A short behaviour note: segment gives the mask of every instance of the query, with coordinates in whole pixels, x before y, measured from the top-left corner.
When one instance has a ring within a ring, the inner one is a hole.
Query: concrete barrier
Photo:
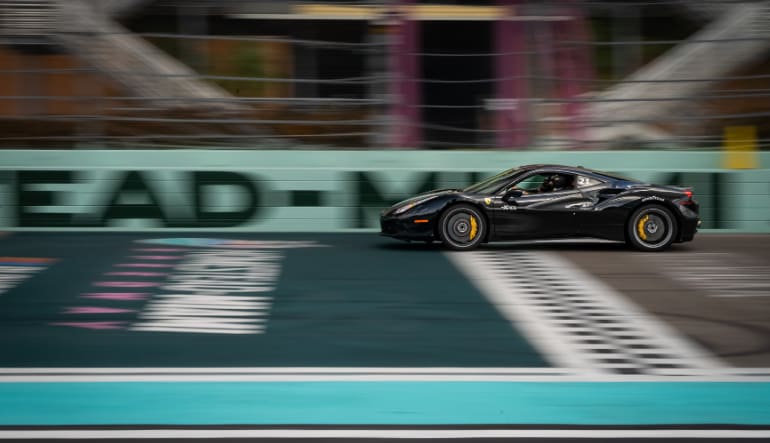
[[[724,170],[722,152],[656,151],[591,151],[579,152],[495,151],[234,151],[207,150],[121,151],[109,150],[81,151],[42,151],[0,150],[0,230],[60,229],[141,230],[167,229],[182,230],[299,231],[314,232],[376,229],[379,211],[395,202],[422,191],[439,188],[462,187],[491,174],[518,165],[536,163],[557,163],[610,171],[649,182],[692,186],[702,206],[703,228],[745,232],[770,232],[770,152],[759,153],[759,169]]]

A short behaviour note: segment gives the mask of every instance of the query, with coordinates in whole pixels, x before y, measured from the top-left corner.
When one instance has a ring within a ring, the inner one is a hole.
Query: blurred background
[[[732,127],[761,150],[770,147],[770,3],[760,2],[662,0],[648,1],[429,1],[407,0],[378,1],[118,0],[0,0],[0,146],[8,148],[91,148],[384,149],[719,149]]]
[[[131,426],[119,439],[150,437],[139,428],[155,423],[164,434],[193,425],[196,438],[249,425],[273,433],[279,426],[346,425],[418,426],[455,423],[532,431],[531,423],[556,424],[558,432],[588,426],[657,432],[696,425],[697,438],[768,436],[770,421],[770,1],[606,0],[355,1],[257,0],[0,0],[0,347],[0,438],[64,438],[54,432],[99,439],[114,426]],[[502,244],[459,255],[439,254],[437,247],[376,237],[383,208],[431,189],[462,187],[513,165],[549,162],[607,170],[646,182],[690,187],[699,201],[703,234],[665,254],[630,253],[622,243]],[[237,275],[218,266],[249,270]]]

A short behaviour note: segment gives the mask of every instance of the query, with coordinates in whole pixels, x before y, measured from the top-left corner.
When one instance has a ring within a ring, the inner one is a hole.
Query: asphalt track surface
[[[770,236],[700,234],[694,242],[675,245],[664,254],[647,254],[630,251],[620,244],[570,244],[526,245],[528,250],[548,250],[557,253],[611,286],[657,317],[686,335],[723,361],[738,367],[770,367]]]
[[[219,441],[352,441],[481,439],[485,441],[695,441],[770,440],[770,236],[704,234],[663,254],[633,252],[621,244],[585,241],[495,244],[473,253],[449,254],[436,245],[402,243],[372,234],[76,233],[24,232],[0,237],[0,439],[94,438],[98,441],[215,439]],[[226,293],[215,308],[204,293]]]

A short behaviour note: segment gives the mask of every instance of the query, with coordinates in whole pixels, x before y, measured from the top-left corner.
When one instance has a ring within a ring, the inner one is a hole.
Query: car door
[[[607,210],[601,210],[604,203],[618,194],[624,192],[624,188],[614,188],[610,183],[596,178],[579,176],[577,180],[577,187],[588,201],[575,208],[576,217],[582,235],[593,237],[607,238],[622,237],[626,212],[622,210],[613,209]]]
[[[551,191],[537,189],[542,186],[543,181],[555,174],[569,176],[573,184],[576,177],[572,174],[550,171],[542,171],[523,178],[514,183],[501,193],[501,206],[494,211],[495,229],[495,234],[498,239],[510,239],[561,237],[575,235],[579,235],[579,227],[575,217],[576,209],[589,204],[589,200],[573,185],[569,188]]]

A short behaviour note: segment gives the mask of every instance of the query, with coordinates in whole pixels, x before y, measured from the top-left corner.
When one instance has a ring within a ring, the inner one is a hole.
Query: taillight
[[[690,205],[694,203],[692,199],[693,194],[693,190],[684,190],[683,193],[684,193],[684,197],[678,200],[679,203],[683,205]]]

